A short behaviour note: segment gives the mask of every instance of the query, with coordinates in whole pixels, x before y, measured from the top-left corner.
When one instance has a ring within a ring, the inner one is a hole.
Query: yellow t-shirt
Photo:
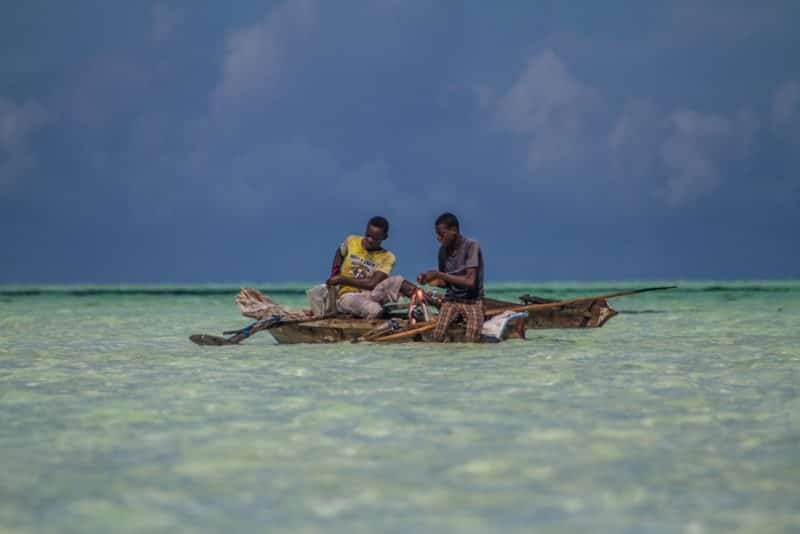
[[[360,279],[370,278],[376,270],[389,275],[395,263],[396,259],[393,253],[387,250],[368,251],[363,247],[361,235],[351,235],[341,244],[339,249],[344,260],[341,266],[341,275],[345,277]],[[362,291],[352,286],[340,285],[337,296],[350,292]]]

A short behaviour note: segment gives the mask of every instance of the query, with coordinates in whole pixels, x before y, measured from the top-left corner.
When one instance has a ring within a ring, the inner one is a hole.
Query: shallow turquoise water
[[[233,305],[236,287],[0,287],[0,530],[39,532],[284,532],[709,532],[800,532],[800,281],[773,282],[679,282],[679,290],[619,298],[611,303],[623,313],[598,330],[528,331],[528,340],[492,345],[371,345],[277,346],[265,332],[236,347],[195,347],[186,338],[194,332],[214,333],[248,324]],[[492,296],[511,297],[524,293],[567,298],[644,285],[630,282],[588,284],[504,284],[491,287]],[[304,300],[298,284],[265,289],[284,302],[298,306]]]

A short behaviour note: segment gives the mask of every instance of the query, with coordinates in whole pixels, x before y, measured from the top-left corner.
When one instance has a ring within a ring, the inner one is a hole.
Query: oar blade
[[[206,334],[195,334],[191,335],[189,339],[194,343],[201,346],[214,346],[233,345],[238,344],[223,337]]]

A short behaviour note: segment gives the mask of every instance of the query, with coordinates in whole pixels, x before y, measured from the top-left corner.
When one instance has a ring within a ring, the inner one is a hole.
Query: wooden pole
[[[370,341],[380,342],[391,341],[408,337],[433,329],[436,326],[437,320],[432,320],[427,322],[418,324],[403,331],[387,335],[374,338]]]
[[[491,310],[485,313],[485,317],[492,317],[506,311],[518,312],[525,311],[534,311],[558,308],[588,301],[606,299],[659,290],[671,289],[678,286],[662,286],[641,289],[621,291],[597,296],[579,298],[563,301],[559,301],[541,304],[536,304],[513,306]],[[436,325],[436,319],[416,325],[401,332],[393,333],[389,335],[377,337],[371,340],[377,342],[394,341],[408,337],[433,329]]]
[[[522,305],[511,307],[494,309],[485,313],[485,317],[491,317],[507,311],[517,312],[522,311],[530,311],[557,308],[592,300],[603,300],[611,298],[653,291],[671,289],[678,286],[663,286],[661,287],[655,287],[624,291],[589,297],[584,297],[563,301],[549,302],[551,303]]]

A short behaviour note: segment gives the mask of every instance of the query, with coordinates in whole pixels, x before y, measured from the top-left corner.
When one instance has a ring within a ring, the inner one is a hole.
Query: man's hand
[[[423,293],[424,301],[428,304],[438,307],[440,307],[442,303],[441,295],[433,291],[428,291]]]
[[[327,281],[326,279],[326,285],[330,287],[333,286],[337,286],[342,284],[342,279],[341,275],[333,275],[335,276],[331,276]]]
[[[419,274],[417,278],[418,283],[423,284],[428,284],[436,280],[440,279],[441,272],[432,270],[424,273]]]

